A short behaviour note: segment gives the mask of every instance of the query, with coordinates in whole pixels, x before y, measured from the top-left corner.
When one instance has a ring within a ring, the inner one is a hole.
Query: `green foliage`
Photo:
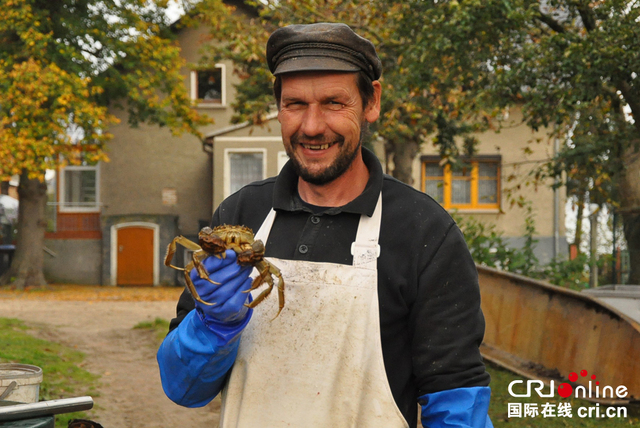
[[[0,363],[11,363],[31,364],[43,369],[43,379],[40,389],[40,400],[48,400],[87,395],[97,396],[96,391],[98,376],[91,374],[82,368],[84,354],[59,344],[36,338],[28,334],[28,328],[21,321],[14,319],[0,318],[0,359]],[[67,426],[66,420],[73,418],[84,418],[88,416],[83,412],[64,414],[64,418],[58,417],[56,422],[58,427]]]
[[[569,260],[564,257],[552,260],[546,265],[541,265],[534,252],[537,242],[534,236],[536,231],[534,217],[534,212],[530,202],[524,202],[523,207],[526,211],[523,236],[524,244],[519,248],[510,247],[500,232],[497,232],[495,224],[488,224],[471,217],[462,217],[454,213],[454,218],[463,232],[467,245],[474,260],[477,264],[544,280],[556,285],[578,290],[588,287],[589,283],[588,263],[589,259],[587,255],[581,253],[575,260]],[[608,261],[607,257],[601,257],[598,262],[600,270]]]
[[[192,109],[179,69],[184,65],[178,46],[173,43],[164,13],[167,1],[162,0],[90,1],[0,0],[0,8],[4,11],[0,24],[0,92],[4,95],[0,101],[0,179],[27,171],[30,178],[41,177],[46,169],[53,169],[61,163],[92,163],[107,159],[103,149],[110,136],[106,129],[118,120],[107,112],[108,107],[126,107],[131,125],[147,122],[169,127],[175,132],[187,131],[199,135],[197,126],[208,122]]]
[[[589,273],[586,267],[589,262],[589,257],[585,254],[579,254],[573,261],[566,258],[561,258],[556,260],[552,260],[549,264],[543,267],[539,276],[549,282],[556,285],[569,288],[576,290],[581,290],[589,286]]]
[[[423,47],[432,46],[431,32],[422,30],[426,21],[413,2],[392,2],[381,0],[328,0],[287,0],[249,1],[241,14],[232,6],[225,5],[221,0],[204,0],[190,15],[191,20],[211,25],[210,39],[216,42],[207,47],[202,63],[211,65],[222,60],[233,60],[235,73],[241,80],[237,87],[237,98],[233,105],[235,110],[234,121],[261,123],[269,112],[276,109],[271,87],[273,78],[267,67],[265,55],[266,41],[273,30],[284,25],[323,22],[342,22],[349,25],[359,34],[373,41],[383,65],[382,88],[382,114],[371,130],[386,141],[387,158],[394,159],[394,176],[407,182],[411,181],[411,160],[420,144],[436,137],[435,141],[447,159],[453,162],[460,151],[456,146],[455,138],[488,127],[488,121],[481,119],[494,113],[485,111],[482,100],[466,98],[464,85],[477,85],[477,73],[471,68],[472,75],[448,68],[451,53],[444,48],[425,51]],[[472,139],[468,139],[463,152],[471,153],[474,146]],[[404,152],[409,152],[408,160],[402,156]],[[191,26],[192,21],[184,20]]]
[[[132,328],[137,329],[143,329],[151,331],[155,333],[155,337],[158,343],[162,342],[166,336],[169,330],[169,321],[161,318],[157,318],[153,321],[145,321],[139,323]]]
[[[532,172],[534,185],[556,180],[555,186],[566,185],[568,195],[582,200],[587,193],[591,202],[622,208],[626,237],[632,256],[632,282],[640,278],[640,229],[632,226],[638,222],[637,208],[640,204],[640,186],[633,176],[640,166],[640,87],[637,73],[640,68],[640,38],[636,32],[640,14],[640,3],[609,0],[595,2],[556,0],[543,2],[527,0],[412,0],[404,1],[382,0],[264,0],[247,2],[240,13],[220,0],[205,0],[193,10],[192,20],[211,25],[210,39],[215,41],[205,56],[205,64],[231,59],[240,80],[234,120],[260,123],[275,108],[271,90],[271,76],[266,67],[265,44],[269,34],[276,28],[293,23],[344,22],[375,44],[383,64],[381,117],[372,129],[383,140],[387,159],[393,162],[393,176],[412,184],[411,166],[421,144],[431,141],[437,147],[444,163],[459,164],[461,154],[472,155],[478,142],[470,135],[489,129],[498,130],[505,125],[503,112],[514,107],[523,112],[523,120],[533,131],[543,130],[560,142],[560,149],[549,162]],[[508,255],[512,269],[524,272],[534,271],[533,253]],[[533,242],[526,242],[525,250],[533,248]]]
[[[462,217],[454,213],[454,218],[463,232],[468,247],[474,260],[480,265],[499,269],[514,273],[531,276],[539,270],[539,263],[534,251],[537,240],[533,237],[535,233],[535,225],[534,214],[530,201],[523,204],[526,210],[525,223],[525,229],[523,235],[525,240],[522,248],[513,248],[508,245],[501,233],[496,231],[496,226],[478,220],[473,217]]]
[[[109,126],[119,121],[109,110],[124,110],[132,126],[144,122],[169,127],[173,133],[189,132],[199,136],[198,126],[211,122],[196,112],[187,94],[181,69],[185,65],[165,17],[168,0],[0,0],[0,95],[0,180],[5,181],[15,174],[21,177],[19,189],[22,210],[45,205],[46,195],[41,185],[47,169],[56,169],[67,164],[92,164],[108,160],[104,146],[112,136],[108,131]],[[29,285],[43,285],[42,258],[34,258],[28,249],[43,247],[44,229],[34,225],[45,225],[44,213],[34,210],[19,217],[18,231],[30,231],[18,234],[16,253],[9,271],[0,278],[0,283],[12,283],[19,288]]]
[[[543,2],[527,0],[411,0],[405,1],[283,0],[253,1],[245,11],[250,18],[236,14],[220,0],[204,0],[195,16],[212,26],[211,38],[221,42],[210,51],[209,62],[230,58],[240,79],[236,120],[260,122],[274,108],[264,53],[267,37],[275,28],[292,23],[344,22],[375,43],[383,64],[383,95],[381,116],[374,131],[385,140],[386,158],[394,160],[393,176],[411,183],[411,158],[417,155],[419,144],[431,141],[437,146],[444,161],[455,164],[460,154],[474,153],[475,143],[469,136],[473,132],[501,128],[504,110],[515,106],[523,112],[523,121],[534,130],[546,130],[549,136],[560,139],[561,149],[549,163],[533,173],[537,184],[550,177],[567,186],[567,195],[590,195],[592,202],[607,203],[633,211],[640,203],[640,185],[626,178],[640,167],[640,117],[640,91],[637,73],[640,68],[640,38],[637,31],[640,14],[640,3],[605,0],[596,2],[553,0]],[[632,248],[640,247],[640,233],[629,226],[627,240]],[[626,223],[638,221],[629,214]],[[523,269],[530,269],[524,260]]]
[[[535,270],[539,263],[539,261],[535,255],[534,250],[538,241],[533,237],[535,233],[535,225],[534,214],[531,202],[529,200],[523,205],[526,210],[525,221],[525,231],[524,235],[525,241],[521,251],[521,255],[519,258],[518,263],[511,267],[515,271],[520,271],[525,275],[531,275]]]
[[[590,202],[621,208],[626,226],[625,233],[634,261],[631,275],[635,282],[640,278],[640,265],[636,254],[640,254],[640,229],[632,227],[638,222],[637,208],[640,203],[640,186],[634,177],[640,165],[638,150],[640,146],[640,89],[637,71],[640,67],[640,40],[637,31],[640,14],[640,3],[609,0],[595,2],[554,0],[544,2],[525,0],[506,1],[502,0],[424,1],[409,1],[414,16],[398,17],[405,22],[404,29],[417,41],[412,48],[416,56],[430,58],[438,52],[448,54],[448,62],[430,63],[435,68],[444,68],[464,82],[461,93],[448,92],[459,101],[478,102],[487,112],[515,106],[522,111],[524,122],[534,130],[543,130],[560,142],[560,149],[549,162],[532,174],[537,184],[551,177],[566,186],[568,195],[582,199],[588,193]],[[493,116],[488,118],[491,127],[501,125]],[[455,116],[445,111],[448,120],[454,120]],[[430,25],[419,26],[417,20],[423,20]]]
[[[513,398],[508,391],[508,385],[515,380],[527,380],[521,376],[516,375],[491,363],[487,363],[487,370],[491,376],[491,399],[489,414],[493,424],[497,428],[505,427],[514,428],[536,427],[541,426],[547,428],[574,427],[595,428],[603,427],[607,428],[636,426],[640,425],[640,408],[636,405],[628,406],[628,418],[579,418],[576,411],[580,407],[592,407],[596,405],[583,400],[573,398],[541,398],[535,393],[529,398]],[[536,403],[540,409],[543,403],[551,403],[556,405],[560,402],[570,402],[572,409],[572,418],[558,417],[545,418],[540,415],[535,418],[526,417],[520,418],[508,418],[508,403],[519,403]]]
[[[474,261],[480,265],[499,269],[503,269],[511,264],[510,262],[516,255],[516,250],[509,248],[501,233],[497,232],[495,224],[487,224],[472,217],[461,217],[455,214],[453,216],[463,233],[466,242]]]

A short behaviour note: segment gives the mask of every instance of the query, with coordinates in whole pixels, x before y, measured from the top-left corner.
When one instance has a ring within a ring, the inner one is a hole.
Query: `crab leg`
[[[250,308],[253,308],[263,301],[267,297],[268,297],[272,290],[274,285],[273,279],[271,277],[272,274],[278,278],[278,286],[277,284],[279,303],[279,311],[273,319],[277,318],[283,308],[285,303],[284,290],[284,282],[280,270],[270,263],[263,260],[255,264],[255,267],[260,271],[259,275],[255,278],[249,291],[251,291],[259,287],[263,282],[267,282],[268,288],[261,293],[250,303],[245,305]]]
[[[188,273],[191,269],[195,268],[200,278],[206,280],[215,285],[220,285],[220,283],[211,280],[207,271],[201,261],[210,255],[202,250],[196,251],[192,254],[192,262],[188,264],[185,270],[185,278],[187,278],[187,286],[193,297],[198,301],[206,305],[212,306],[217,303],[210,303],[206,302],[201,298],[197,292],[193,283],[192,282]]]
[[[274,319],[278,317],[284,306],[285,301],[284,292],[284,281],[279,269],[263,259],[265,249],[262,240],[254,240],[253,232],[249,228],[242,226],[232,226],[224,225],[215,228],[205,227],[201,229],[198,235],[198,245],[182,236],[175,237],[168,246],[164,262],[167,266],[183,272],[186,287],[194,299],[202,304],[211,306],[217,304],[204,301],[197,291],[191,277],[191,272],[195,269],[198,276],[214,285],[221,285],[211,279],[207,270],[202,262],[209,256],[214,256],[220,259],[225,259],[225,250],[232,249],[237,253],[237,263],[242,266],[252,265],[256,267],[259,273],[252,282],[250,288],[247,292],[258,289],[263,284],[267,286],[247,307],[253,308],[263,301],[270,294],[274,287],[274,276],[278,278],[278,286],[279,309]],[[193,252],[190,262],[183,269],[171,263],[176,252],[178,244]]]
[[[186,238],[182,236],[177,236],[179,237],[174,238],[167,248],[167,252],[164,263],[167,266],[181,271],[185,270],[185,269],[172,265],[171,262],[176,252],[177,248],[177,244],[179,244],[186,248],[195,252],[201,250],[201,247]]]
[[[192,254],[192,262],[193,266],[197,271],[201,279],[206,280],[215,285],[219,285],[221,284],[210,279],[209,274],[205,267],[200,261],[203,260],[209,256],[209,254],[203,251],[197,251]]]
[[[204,305],[211,306],[215,305],[217,303],[210,303],[205,301],[201,298],[197,292],[193,283],[187,270],[185,268],[184,272],[185,282],[188,289],[193,298]]]
[[[205,302],[198,294],[190,277],[190,271],[195,267],[200,277],[207,280],[216,286],[220,284],[211,280],[206,269],[201,263],[200,258],[204,259],[208,254],[203,251],[200,246],[187,239],[182,236],[177,236],[168,246],[164,264],[167,266],[183,272],[185,279],[185,283],[193,298],[203,304],[211,306],[216,304]],[[177,243],[188,249],[193,251],[192,260],[185,268],[182,268],[172,265],[171,262],[177,250]]]

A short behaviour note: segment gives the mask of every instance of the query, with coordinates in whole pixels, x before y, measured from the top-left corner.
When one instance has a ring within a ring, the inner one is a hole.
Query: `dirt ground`
[[[142,321],[152,321],[157,318],[171,319],[175,314],[175,305],[181,290],[177,288],[140,288],[73,286],[49,286],[49,290],[35,290],[24,292],[0,290],[0,317],[23,319],[32,328],[31,333],[38,337],[63,344],[86,353],[84,369],[101,376],[98,396],[94,397],[95,407],[88,412],[90,419],[99,422],[106,428],[152,428],[214,427],[218,425],[220,404],[218,399],[201,409],[186,409],[171,402],[162,391],[156,359],[157,344],[149,331],[132,328]]]

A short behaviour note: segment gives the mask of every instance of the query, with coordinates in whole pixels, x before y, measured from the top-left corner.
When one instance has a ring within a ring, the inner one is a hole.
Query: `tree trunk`
[[[582,241],[582,233],[583,215],[585,200],[585,192],[581,189],[578,194],[578,207],[576,223],[576,228],[574,240],[574,245],[576,245],[577,255],[581,254],[580,246]]]
[[[43,248],[44,244],[44,235],[46,226],[45,211],[47,197],[46,192],[46,183],[38,179],[29,179],[27,173],[22,173],[18,189],[19,200],[18,227],[16,250],[10,269],[0,278],[0,285],[10,285],[17,289],[23,289],[30,286],[46,286],[43,270],[44,258]]]
[[[412,169],[414,160],[418,153],[420,144],[418,141],[410,140],[406,140],[399,144],[393,142],[385,146],[388,151],[391,147],[392,152],[391,155],[393,159],[394,167],[392,173],[393,177],[409,185],[413,185],[413,173]]]
[[[640,173],[640,153],[633,148],[627,149],[623,160],[624,166],[621,172],[619,189],[620,195],[620,213],[622,214],[625,237],[629,253],[629,265],[630,267],[629,284],[640,285]]]
[[[598,215],[600,208],[599,206],[589,215],[590,225],[590,274],[589,287],[594,288],[598,286],[598,277],[597,254],[597,239],[598,219]]]

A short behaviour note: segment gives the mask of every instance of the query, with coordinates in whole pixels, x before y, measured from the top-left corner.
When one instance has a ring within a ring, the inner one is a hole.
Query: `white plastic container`
[[[34,403],[38,402],[40,385],[43,379],[43,372],[41,368],[36,366],[23,364],[10,363],[0,364],[0,396],[2,396],[8,388],[12,388],[10,392],[2,398],[5,400],[23,403]],[[16,385],[12,385],[14,381]]]

